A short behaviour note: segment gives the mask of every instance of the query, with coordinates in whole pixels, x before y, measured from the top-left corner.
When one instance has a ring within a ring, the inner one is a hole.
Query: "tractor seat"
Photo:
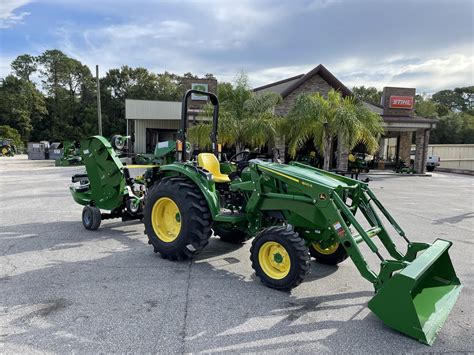
[[[230,178],[225,174],[220,173],[220,165],[218,160],[214,154],[210,153],[200,153],[198,156],[198,165],[203,168],[210,172],[213,176],[216,183],[226,183],[230,182]]]

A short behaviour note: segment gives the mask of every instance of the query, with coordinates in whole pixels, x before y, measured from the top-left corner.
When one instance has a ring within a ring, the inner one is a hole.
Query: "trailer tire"
[[[211,214],[205,198],[200,189],[189,179],[174,177],[163,179],[149,190],[145,203],[144,216],[145,231],[156,253],[160,253],[163,258],[174,260],[185,260],[200,252],[206,246],[211,235]]]
[[[97,230],[99,227],[101,223],[101,218],[102,220],[100,209],[94,206],[86,206],[83,208],[82,217],[82,222],[84,226],[87,230]]]
[[[257,235],[253,241],[250,249],[252,266],[255,271],[256,275],[266,286],[280,290],[290,290],[300,284],[304,279],[308,273],[310,268],[310,259],[309,252],[304,240],[294,231],[285,226],[274,226],[265,229]]]
[[[344,247],[341,243],[337,243],[337,247],[333,251],[329,248],[324,250],[318,247],[317,243],[309,244],[309,250],[312,257],[315,258],[318,263],[329,265],[336,265],[347,259],[348,255]]]
[[[214,225],[212,228],[215,235],[219,236],[221,241],[233,244],[241,244],[248,240],[250,237],[248,234],[241,230],[231,226],[230,228],[226,225]]]

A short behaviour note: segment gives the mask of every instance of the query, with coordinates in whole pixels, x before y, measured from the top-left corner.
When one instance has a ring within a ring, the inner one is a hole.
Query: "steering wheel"
[[[249,166],[249,162],[248,159],[250,155],[251,151],[242,151],[233,155],[228,161],[232,164],[232,163],[237,165],[237,169],[236,172],[239,177],[245,168]],[[238,161],[237,162],[237,157],[238,157],[241,156],[243,157]]]
[[[250,154],[250,151],[248,151],[244,150],[244,151],[239,152],[230,157],[228,161],[231,163],[237,163],[237,164],[244,161],[247,162],[247,159]],[[237,162],[237,157],[241,156],[239,155],[243,155],[241,159],[238,161]]]

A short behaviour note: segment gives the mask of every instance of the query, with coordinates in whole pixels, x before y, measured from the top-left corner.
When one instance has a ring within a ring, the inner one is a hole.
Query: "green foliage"
[[[474,116],[470,114],[462,112],[458,112],[456,113],[452,113],[439,119],[436,128],[431,131],[430,140],[430,144],[474,144]]]
[[[19,78],[30,82],[30,75],[37,70],[37,59],[29,54],[24,54],[19,56],[11,63],[11,67],[15,75]]]
[[[466,100],[463,96],[461,92],[458,91],[454,90],[443,90],[436,93],[432,96],[432,101],[438,104],[438,112],[439,116],[443,116],[447,115],[450,111],[464,111],[466,108]]]
[[[438,116],[438,106],[434,101],[427,99],[426,99],[421,95],[416,95],[415,100],[415,114],[418,116],[428,118],[437,118]]]
[[[278,120],[273,113],[273,109],[281,100],[281,96],[275,93],[253,94],[246,75],[241,73],[236,79],[234,85],[227,83],[221,83],[218,87],[218,97],[220,102],[219,127],[218,131],[219,135],[219,142],[229,146],[235,146],[237,153],[246,147],[251,148],[262,147],[274,140],[277,132],[276,129]],[[210,122],[201,122],[189,129],[189,140],[201,148],[208,148],[210,144],[210,140],[209,136],[212,128]],[[212,117],[212,105],[207,105],[201,115],[203,117]]]
[[[42,94],[35,88],[34,84],[28,81],[9,75],[0,81],[0,125],[7,125],[17,130],[20,134],[23,141],[27,141],[34,125],[38,124],[43,120],[47,113],[46,103]]]
[[[352,97],[342,97],[338,91],[331,90],[326,98],[317,93],[299,95],[281,127],[288,141],[288,151],[294,158],[298,149],[304,146],[310,140],[324,156],[324,168],[328,170],[332,142],[334,138],[339,136],[347,149],[352,149],[356,144],[361,143],[365,144],[369,152],[375,151],[378,147],[378,140],[383,131],[382,119],[379,115],[374,113],[359,101]]]
[[[352,91],[355,97],[360,100],[376,105],[380,105],[382,95],[382,91],[378,91],[375,87],[368,87],[362,86],[358,87],[356,86],[352,88]]]
[[[36,58],[27,54],[18,56],[11,64],[13,74],[2,79],[0,83],[0,124],[8,125],[18,130],[23,141],[34,140],[77,140],[97,133],[97,100],[95,79],[87,66],[58,50],[47,50]],[[125,133],[126,128],[125,111],[125,98],[173,101],[180,101],[184,90],[182,83],[184,78],[198,78],[190,72],[180,76],[167,72],[155,75],[144,68],[133,68],[125,66],[117,69],[111,69],[100,79],[103,129],[105,137],[117,133]],[[30,78],[35,73],[41,79],[41,93]],[[206,78],[213,78],[213,74],[206,74]]]
[[[0,125],[0,138],[12,139],[12,143],[18,148],[16,149],[23,147],[23,143],[19,132],[15,129],[7,125]]]

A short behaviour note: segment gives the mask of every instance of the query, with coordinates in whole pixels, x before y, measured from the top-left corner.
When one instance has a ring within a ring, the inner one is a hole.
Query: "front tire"
[[[145,203],[144,218],[145,229],[149,239],[149,243],[153,245],[155,253],[160,253],[163,258],[168,258],[172,260],[184,260],[200,252],[208,242],[211,232],[211,215],[205,197],[197,186],[187,178],[166,178],[150,189]]]
[[[435,169],[435,167],[433,166],[427,166],[426,168],[428,172],[433,172]]]
[[[99,227],[101,223],[101,214],[100,209],[94,206],[86,206],[83,208],[82,217],[82,222],[84,226],[87,230],[97,230]]]
[[[274,226],[263,230],[254,239],[250,250],[251,254],[250,258],[252,263],[252,267],[255,271],[256,275],[266,286],[280,290],[289,290],[299,285],[309,272],[310,262],[309,251],[303,239],[295,232],[289,229],[285,226]]]

